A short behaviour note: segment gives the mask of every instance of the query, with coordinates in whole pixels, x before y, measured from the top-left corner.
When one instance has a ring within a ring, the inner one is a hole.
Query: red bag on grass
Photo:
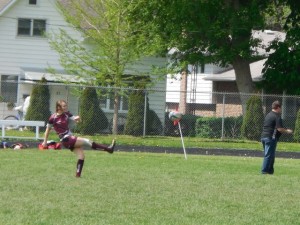
[[[49,141],[48,140],[47,145],[48,146],[44,147],[41,142],[38,146],[38,147],[40,150],[44,150],[48,149],[59,150],[61,149],[61,144],[57,142],[53,141]]]

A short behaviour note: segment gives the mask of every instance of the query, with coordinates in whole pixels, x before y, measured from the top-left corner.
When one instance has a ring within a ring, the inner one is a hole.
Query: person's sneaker
[[[114,138],[111,144],[111,145],[108,146],[107,152],[111,154],[115,151],[114,150],[116,143],[116,142]]]

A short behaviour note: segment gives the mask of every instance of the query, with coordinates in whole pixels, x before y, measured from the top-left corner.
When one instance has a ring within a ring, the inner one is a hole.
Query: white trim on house
[[[0,16],[4,14],[6,10],[7,10],[18,0],[0,0]]]
[[[21,80],[28,81],[39,81],[44,77],[47,81],[52,82],[60,82],[58,83],[65,82],[78,83],[82,82],[86,82],[86,79],[84,79],[81,77],[75,75],[71,75],[66,73],[63,71],[58,71],[58,73],[54,74],[47,72],[46,70],[34,68],[20,68],[22,69],[21,74]]]

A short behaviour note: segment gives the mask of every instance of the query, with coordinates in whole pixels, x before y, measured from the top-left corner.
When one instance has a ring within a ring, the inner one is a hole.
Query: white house
[[[1,81],[0,94],[6,102],[12,102],[18,105],[22,103],[23,99],[23,95],[31,94],[32,84],[44,77],[49,81],[53,83],[60,83],[61,79],[75,82],[78,80],[72,75],[66,74],[59,62],[59,57],[58,53],[51,49],[47,39],[43,34],[45,32],[57,32],[61,27],[74,37],[82,39],[81,35],[70,27],[66,22],[56,7],[56,0],[0,0],[0,79]],[[71,95],[67,95],[67,87],[62,84],[60,85],[50,85],[50,93],[51,97],[50,102],[52,111],[57,100],[68,96],[70,110],[78,110],[78,100],[76,96]],[[165,100],[165,93],[161,92],[153,93],[149,93],[149,100],[150,108],[154,110],[158,115],[162,122],[164,122]],[[152,64],[161,64],[165,63],[163,58],[144,58],[142,65],[142,71],[150,71]],[[109,99],[101,105],[104,111],[108,114],[114,112],[109,106],[110,104]],[[163,80],[156,84],[155,88],[162,89],[166,89],[166,82]],[[46,72],[49,67],[53,68],[60,73],[58,77]],[[7,113],[4,109],[0,109],[0,114],[1,120]],[[19,86],[15,83],[9,81],[19,81]],[[121,107],[120,112],[126,113]]]

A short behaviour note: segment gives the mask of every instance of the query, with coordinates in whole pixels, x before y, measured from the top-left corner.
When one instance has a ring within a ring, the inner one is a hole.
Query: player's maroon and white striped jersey
[[[69,120],[72,119],[73,115],[69,112],[65,112],[59,115],[58,115],[55,113],[50,116],[47,126],[49,127],[53,127],[57,134],[58,134],[59,138],[63,138],[66,135],[71,134],[71,132],[69,128]]]

